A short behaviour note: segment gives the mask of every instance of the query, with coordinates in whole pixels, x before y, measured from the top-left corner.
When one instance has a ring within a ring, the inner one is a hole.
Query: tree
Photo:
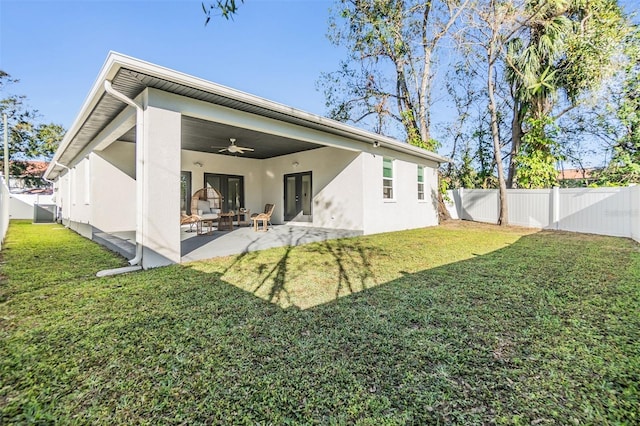
[[[218,10],[221,16],[227,20],[232,19],[234,15],[238,14],[238,6],[235,0],[216,0],[216,3],[210,3],[207,7],[203,1],[202,5],[202,9],[206,17],[205,26],[210,22],[211,18],[211,13]],[[244,0],[240,0],[241,3],[244,3]]]
[[[433,72],[436,51],[440,43],[447,35],[470,0],[436,0],[432,1],[400,0],[340,0],[341,8],[331,21],[329,37],[333,43],[347,47],[351,54],[338,71],[323,75],[322,83],[330,116],[338,120],[364,124],[379,133],[402,132],[408,143],[435,151],[437,144],[431,133],[431,115]]]
[[[497,183],[499,191],[500,207],[498,225],[508,225],[508,209],[506,193],[506,184],[502,151],[503,146],[501,134],[501,119],[500,105],[498,99],[498,83],[504,75],[503,66],[503,61],[506,42],[518,31],[522,28],[520,9],[512,2],[507,1],[487,0],[476,3],[473,8],[469,9],[465,17],[465,31],[461,33],[459,40],[460,44],[470,58],[475,58],[476,64],[484,70],[484,80],[489,120],[489,130],[493,151],[493,158],[496,169]]]
[[[595,92],[605,80],[615,73],[617,64],[615,60],[628,27],[621,10],[615,0],[594,0],[587,2],[580,0],[528,0],[523,6],[523,29],[507,42],[507,52],[505,56],[513,100],[512,137],[508,182],[509,188],[517,184],[523,187],[548,187],[557,183],[555,174],[550,172],[561,158],[557,144],[546,135],[547,130],[554,127],[561,116],[580,105],[588,95]],[[519,169],[526,170],[526,176],[518,177]]]
[[[0,115],[6,113],[9,138],[10,176],[21,176],[31,184],[41,184],[40,176],[32,176],[27,173],[27,161],[36,159],[47,160],[51,159],[64,135],[65,131],[62,126],[51,123],[38,123],[40,117],[37,111],[27,107],[25,95],[6,94],[7,87],[19,81],[0,69],[0,91],[3,95],[0,101]],[[7,129],[4,129],[4,122],[0,119],[0,128],[3,134]],[[4,163],[4,152],[3,149],[0,153],[0,160]]]
[[[625,53],[627,61],[622,74],[621,90],[618,97],[611,106],[619,122],[618,136],[612,150],[613,152],[612,159],[599,178],[599,184],[613,184],[626,185],[630,183],[640,183],[640,27],[635,26],[633,31],[628,36],[625,41]]]

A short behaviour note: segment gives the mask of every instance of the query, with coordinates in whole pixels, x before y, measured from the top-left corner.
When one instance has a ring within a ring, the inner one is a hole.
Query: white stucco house
[[[210,184],[221,191],[228,209],[243,207],[259,213],[267,203],[275,203],[272,223],[359,231],[368,234],[437,225],[437,168],[446,158],[402,142],[127,56],[111,51],[72,126],[68,131],[45,174],[46,179],[54,181],[55,199],[65,225],[90,239],[97,231],[111,233],[134,231],[138,254],[131,260],[145,268],[181,262],[181,243],[180,212],[189,209],[190,194]],[[232,138],[238,146],[254,149],[238,153],[220,150],[230,145]]]

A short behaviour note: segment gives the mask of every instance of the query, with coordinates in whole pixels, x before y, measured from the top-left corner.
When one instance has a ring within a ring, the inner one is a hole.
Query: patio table
[[[236,213],[232,212],[227,212],[229,213],[220,213],[219,215],[218,222],[218,230],[233,230],[233,219]]]
[[[197,222],[196,227],[197,231],[197,235],[211,235],[213,231],[213,225],[214,219],[201,219]],[[203,229],[205,225],[208,226],[208,231],[204,233],[204,229]]]

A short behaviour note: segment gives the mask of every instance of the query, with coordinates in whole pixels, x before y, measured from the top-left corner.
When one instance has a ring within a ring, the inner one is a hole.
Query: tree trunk
[[[495,38],[491,43],[487,50],[488,62],[487,81],[487,85],[489,100],[489,106],[491,125],[491,131],[493,144],[494,156],[497,168],[499,187],[500,208],[498,225],[508,225],[508,211],[506,195],[506,185],[504,177],[503,163],[501,153],[497,111],[497,107],[495,99],[495,87],[493,79],[494,65],[495,61],[494,54],[494,48]]]
[[[523,134],[522,127],[522,111],[520,103],[514,98],[513,116],[511,125],[512,135],[511,153],[510,151],[508,176],[506,186],[511,189],[513,188],[516,181],[516,177],[517,169],[516,160],[522,141]]]

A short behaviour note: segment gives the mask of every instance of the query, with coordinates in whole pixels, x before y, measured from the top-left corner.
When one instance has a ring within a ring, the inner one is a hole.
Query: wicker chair
[[[267,231],[269,225],[273,226],[270,221],[275,205],[276,204],[266,204],[263,213],[256,214],[252,215],[254,226],[254,231],[259,231],[258,223],[262,221],[262,231]]]
[[[218,220],[219,213],[221,212],[222,200],[221,194],[214,188],[209,187],[207,188],[203,188],[195,192],[191,199],[191,215],[188,215],[183,211],[180,218],[180,225],[189,225],[189,230],[186,232],[193,232],[194,223],[196,226],[196,231],[200,234],[203,220],[213,222]]]
[[[200,219],[200,217],[199,216],[195,214],[191,215],[187,215],[185,212],[181,213],[180,221],[180,225],[189,225],[189,230],[186,232],[194,232],[193,225],[197,223]]]
[[[222,211],[222,196],[215,188],[207,187],[199,190],[194,193],[191,199],[191,209],[192,215],[196,214],[204,219],[210,219],[217,218],[218,214]],[[217,213],[211,211],[217,209]],[[205,207],[209,206],[209,208]],[[198,213],[202,212],[202,214]]]

